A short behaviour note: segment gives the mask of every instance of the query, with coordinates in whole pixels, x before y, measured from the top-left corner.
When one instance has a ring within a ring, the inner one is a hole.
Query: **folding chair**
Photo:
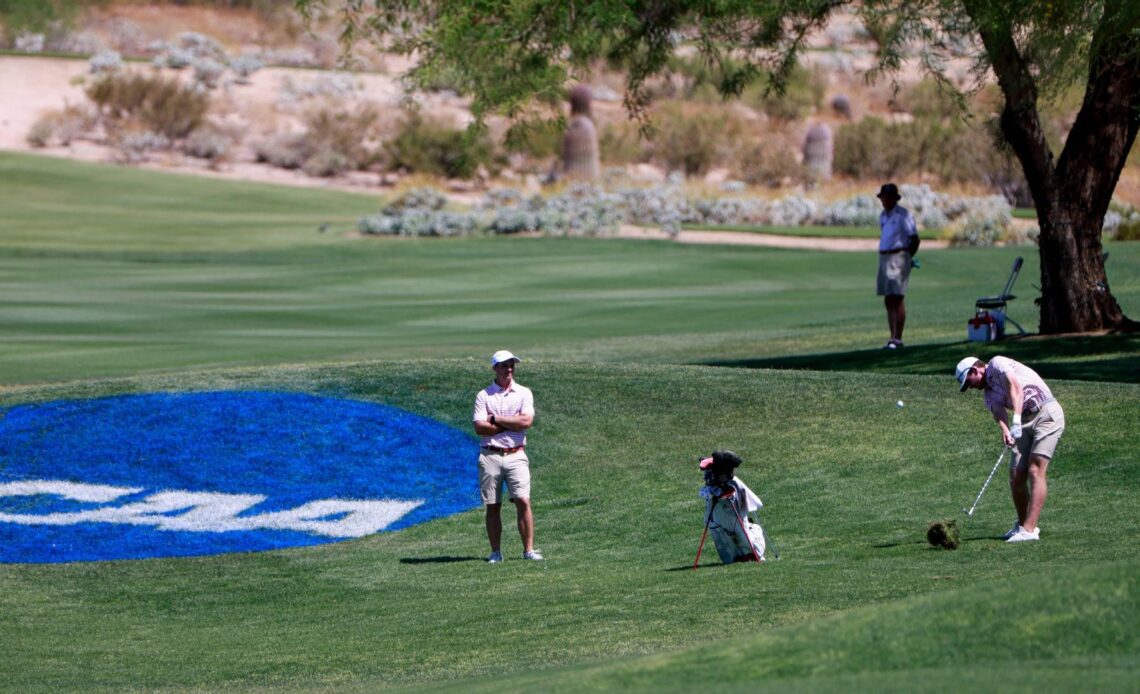
[[[1007,320],[1015,326],[1021,335],[1027,334],[1020,324],[1007,316],[1006,311],[1007,302],[1016,298],[1011,292],[1018,276],[1023,263],[1023,257],[1017,257],[1011,266],[1011,272],[1003,289],[999,295],[987,297],[977,298],[975,305],[977,309],[998,313],[1001,317],[999,322]],[[1004,326],[1001,330],[1004,334]]]

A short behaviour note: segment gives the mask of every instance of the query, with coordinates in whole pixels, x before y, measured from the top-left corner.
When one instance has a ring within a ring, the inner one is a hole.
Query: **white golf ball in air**
[[[898,408],[902,408],[905,406],[903,401],[902,400],[898,400],[896,404],[896,405]]]

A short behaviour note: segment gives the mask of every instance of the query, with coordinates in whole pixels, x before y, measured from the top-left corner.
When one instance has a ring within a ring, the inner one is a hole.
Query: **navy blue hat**
[[[881,186],[880,190],[876,197],[880,198],[887,197],[894,199],[900,199],[901,197],[897,186],[893,183],[888,183]]]

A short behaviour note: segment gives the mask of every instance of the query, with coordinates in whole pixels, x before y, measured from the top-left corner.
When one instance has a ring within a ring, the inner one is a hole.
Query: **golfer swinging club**
[[[1047,469],[1065,427],[1064,412],[1041,377],[1032,369],[1014,360],[1001,356],[994,356],[988,364],[974,357],[963,358],[956,366],[956,376],[962,392],[970,388],[983,390],[984,404],[990,410],[1002,433],[1003,445],[1014,448],[1010,471],[1011,495],[1018,515],[1017,522],[1003,537],[1007,542],[1037,541],[1041,531],[1037,524],[1047,496]],[[1007,409],[1013,414],[1007,418]]]
[[[498,563],[503,560],[500,543],[502,530],[501,511],[503,482],[507,485],[510,499],[516,506],[518,528],[523,546],[523,560],[543,561],[544,557],[533,546],[534,524],[530,500],[530,482],[529,461],[525,450],[526,430],[532,426],[535,412],[532,392],[514,380],[515,368],[521,360],[509,351],[499,350],[492,355],[491,362],[495,375],[495,381],[476,395],[473,417],[474,431],[482,437],[478,463],[480,492],[485,508],[485,523],[491,550],[488,563]]]

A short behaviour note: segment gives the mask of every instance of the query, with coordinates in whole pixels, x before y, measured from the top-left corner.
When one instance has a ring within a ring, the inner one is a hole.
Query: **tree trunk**
[[[1039,205],[1041,280],[1040,317],[1039,331],[1043,334],[1087,332],[1124,328],[1127,320],[1109,288],[1106,276],[1100,236],[1103,212],[1094,220],[1086,204],[1077,200],[1077,204],[1057,205],[1042,213]]]
[[[1040,332],[1056,333],[1135,329],[1136,324],[1128,320],[1110,290],[1105,270],[1101,233],[1105,214],[1140,125],[1140,60],[1128,44],[1128,31],[1105,19],[1094,37],[1085,97],[1054,172],[1055,200],[1036,200],[1041,231],[1041,271],[1042,287]]]
[[[980,34],[1006,101],[1001,118],[1002,131],[1021,163],[1034,199],[1040,230],[1041,290],[1039,331],[1044,334],[1133,329],[1138,325],[1126,318],[1110,290],[1105,271],[1101,234],[1103,221],[1125,161],[1140,128],[1140,59],[1129,44],[1129,32],[1105,19],[1094,36],[1085,98],[1060,157],[1055,164],[1039,118],[1037,87],[1029,65],[1018,51],[1008,18],[994,18],[977,0],[967,0],[966,7],[978,23]]]

